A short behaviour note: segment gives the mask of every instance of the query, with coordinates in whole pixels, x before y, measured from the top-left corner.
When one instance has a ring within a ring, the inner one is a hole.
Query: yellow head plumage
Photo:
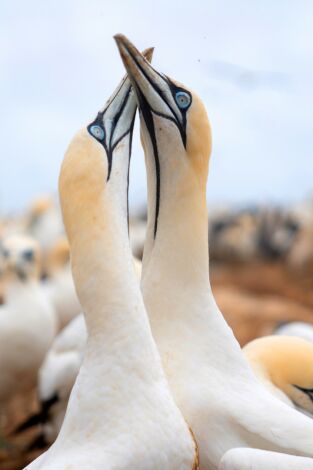
[[[268,377],[275,386],[279,388],[294,402],[299,406],[313,412],[313,344],[301,338],[284,336],[269,336],[267,337],[259,338],[246,345],[243,350],[250,363],[257,369],[263,373],[265,377]],[[310,398],[310,391],[311,389],[312,398]]]
[[[183,85],[156,71],[145,59],[131,42],[122,34],[115,37],[123,62],[135,89],[144,127],[141,131],[141,139],[146,153],[149,145],[155,154],[155,159],[162,159],[162,166],[165,162],[178,170],[178,166],[187,168],[189,162],[198,177],[204,184],[207,178],[208,164],[212,145],[210,125],[205,107],[202,101],[198,96]],[[172,171],[172,175],[176,173]]]
[[[125,76],[112,95],[107,101],[103,109],[99,111],[94,121],[75,135],[66,152],[61,169],[59,180],[59,191],[64,221],[69,241],[71,245],[76,232],[82,232],[86,224],[90,224],[101,232],[103,228],[103,219],[102,215],[103,199],[106,195],[106,188],[112,178],[112,174],[119,174],[121,164],[128,168],[129,159],[121,163],[118,157],[112,157],[120,151],[129,157],[130,152],[131,138],[136,109],[136,101],[127,76]],[[153,48],[143,51],[148,60],[152,59]],[[127,151],[123,150],[127,145]]]

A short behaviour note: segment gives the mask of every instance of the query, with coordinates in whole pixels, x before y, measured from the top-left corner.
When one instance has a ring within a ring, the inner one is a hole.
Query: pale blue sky
[[[0,212],[24,208],[37,193],[56,192],[59,168],[66,147],[75,131],[90,120],[103,105],[124,72],[112,36],[118,32],[124,33],[141,49],[151,45],[155,46],[154,65],[163,72],[197,91],[206,104],[213,131],[213,149],[208,189],[209,201],[224,201],[237,203],[292,202],[313,194],[313,2],[309,0],[195,0],[191,1],[107,0],[30,0],[26,1],[2,0],[0,20],[0,88],[1,114],[0,118],[1,160]],[[132,163],[131,201],[134,205],[145,202],[145,170],[139,140],[136,134]]]

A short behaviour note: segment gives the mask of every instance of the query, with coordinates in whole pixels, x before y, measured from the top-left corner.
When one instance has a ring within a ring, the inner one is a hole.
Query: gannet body
[[[39,412],[29,418],[19,427],[18,431],[22,431],[34,425],[42,424],[42,436],[45,442],[51,444],[57,436],[60,430],[63,421],[71,391],[74,384],[82,362],[87,338],[87,332],[83,313],[76,317],[56,336],[48,353],[39,371],[38,382],[38,395],[41,406]],[[134,258],[133,261],[137,278],[140,280],[141,274],[141,262]]]
[[[51,302],[54,308],[58,318],[60,331],[65,326],[77,315],[81,312],[81,307],[77,297],[70,267],[70,256],[68,244],[66,240],[63,238],[56,242],[48,257],[47,263],[48,271],[48,278],[43,284],[47,296]]]
[[[140,110],[142,143],[145,153],[148,182],[148,227],[143,259],[142,290],[152,329],[174,397],[188,424],[194,432],[200,454],[200,467],[204,469],[217,469],[222,457],[227,450],[234,447],[253,447],[305,455],[313,455],[313,421],[275,398],[258,382],[243,355],[239,345],[216,305],[209,282],[208,235],[208,222],[206,198],[206,183],[211,142],[210,129],[205,109],[199,98],[183,86],[154,70],[133,45],[123,36],[116,37],[122,59],[135,90]]]
[[[225,261],[226,260],[246,262],[254,258],[258,253],[258,238],[259,222],[254,213],[241,211],[237,213],[228,213],[224,211],[210,213],[209,228],[209,238],[212,249],[210,254],[212,259]]]
[[[313,325],[303,322],[291,322],[282,325],[277,328],[274,332],[274,334],[278,335],[289,336],[293,336],[302,338],[313,343]]]
[[[235,448],[226,452],[221,461],[219,466],[219,470],[313,470],[313,459],[309,458],[285,454],[257,449],[239,448]]]
[[[6,303],[0,307],[0,401],[2,405],[18,393],[26,390],[36,385],[38,371],[56,333],[56,319],[54,311],[44,294],[38,280],[40,259],[39,246],[33,239],[20,235],[12,235],[3,241],[2,251],[6,262],[5,274],[7,278],[6,287]]]
[[[269,336],[267,337],[259,338],[247,344],[243,349],[245,355],[259,380],[276,396],[291,406],[297,408],[313,415],[313,344],[301,338],[284,336]]]
[[[76,470],[131,469],[137,470],[162,469],[195,469],[195,444],[188,428],[170,393],[161,365],[161,361],[151,333],[140,290],[134,269],[128,237],[127,214],[127,185],[132,132],[136,106],[136,100],[126,77],[92,124],[78,133],[71,143],[66,153],[60,174],[59,187],[63,217],[70,245],[73,276],[77,292],[84,312],[88,334],[88,339],[82,365],[71,394],[67,410],[61,430],[55,442],[48,451],[26,468],[32,469],[59,470],[72,468]]]

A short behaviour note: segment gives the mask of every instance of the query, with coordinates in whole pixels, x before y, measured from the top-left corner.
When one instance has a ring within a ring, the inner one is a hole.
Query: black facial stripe
[[[118,112],[115,116],[111,131],[111,134],[109,140],[109,147],[106,146],[105,131],[103,124],[105,113],[114,100],[117,96],[121,88],[119,87],[118,91],[103,112],[99,112],[96,118],[92,123],[87,126],[88,131],[105,149],[108,161],[108,172],[107,181],[109,181],[111,173],[112,167],[113,152],[116,147],[121,140],[131,131],[134,119],[131,124],[129,129],[112,145],[112,140],[116,126],[121,115],[126,105],[130,95],[131,91],[131,86],[129,89],[122,103]],[[102,128],[104,132],[104,137],[102,140],[98,139],[91,133],[90,128],[95,125],[96,125]],[[124,83],[127,77],[123,81],[121,87]]]
[[[309,389],[298,386],[294,384],[293,385],[293,386],[304,393],[309,397],[312,402],[313,402],[313,389]]]
[[[176,118],[177,120],[177,126],[179,123],[179,119],[176,113],[176,112],[167,101],[165,96],[164,96],[163,92],[152,79],[148,76],[146,72],[142,67],[135,56],[129,51],[128,50],[129,55],[130,55],[137,66],[146,78],[152,87],[158,94],[166,105],[167,105],[169,109]],[[169,84],[168,79],[168,78],[163,76],[159,73],[157,72],[158,75],[163,79],[165,83]]]
[[[190,106],[184,110],[180,110],[183,124],[181,124],[178,117],[176,112],[168,102],[162,91],[153,80],[149,77],[144,69],[138,61],[136,57],[128,49],[128,52],[132,59],[148,81],[154,90],[156,91],[163,101],[168,107],[171,112],[176,119],[161,113],[159,113],[153,110],[154,113],[165,118],[173,121],[176,125],[180,132],[184,147],[186,148],[186,113]],[[190,93],[182,88],[178,87],[166,76],[161,75],[159,72],[155,71],[158,75],[169,87],[172,94],[174,101],[177,91],[182,91],[189,94],[192,102],[192,97]],[[139,88],[137,83],[137,89]]]
[[[128,77],[125,74],[125,76],[122,80],[119,86],[114,95],[109,101],[103,110],[98,113],[101,114],[103,116],[109,107],[111,105],[118,95],[124,84]]]
[[[113,150],[120,141],[129,131],[129,130],[124,133],[124,135],[122,135],[120,139],[119,138],[113,147],[112,148],[111,142],[112,144],[112,139],[114,134],[114,130],[123,111],[126,105],[131,91],[131,87],[129,87],[129,89],[125,98],[121,105],[120,109],[116,115],[114,117],[113,132],[111,132],[110,141],[110,147]]]
[[[185,131],[173,117],[172,117],[156,111],[152,108],[150,108],[153,114],[154,114],[168,120],[173,122],[177,127],[180,133],[183,144],[186,149],[186,133]]]
[[[188,107],[184,109],[180,109],[182,117],[183,123],[182,127],[180,124],[179,128],[181,133],[185,148],[186,148],[186,127],[187,119],[186,114],[192,103],[192,96],[190,92],[180,87],[178,87],[168,78],[170,77],[166,77],[167,82],[171,90],[174,99],[175,101],[175,97],[176,93],[180,91],[188,94],[190,98],[190,103]]]
[[[129,149],[129,159],[128,164],[127,183],[127,191],[126,195],[127,201],[127,217],[128,233],[128,237],[129,235],[129,183],[130,169],[131,153],[132,149],[133,131],[135,120],[136,115],[134,115],[129,132],[130,132]]]
[[[154,233],[154,239],[156,236],[158,225],[158,218],[160,206],[160,190],[161,180],[159,156],[155,132],[155,128],[153,118],[153,114],[157,115],[174,123],[178,127],[184,147],[186,148],[186,109],[182,114],[184,126],[182,127],[180,123],[176,118],[175,112],[174,117],[158,112],[151,108],[143,93],[136,82],[136,93],[138,98],[139,106],[141,112],[145,121],[147,129],[149,133],[153,149],[155,163],[156,179],[156,201],[155,210]],[[183,89],[175,87],[169,79],[163,77],[159,74],[162,79],[167,82],[173,94],[180,90],[184,91]],[[155,88],[148,76],[147,78],[154,88]],[[141,66],[136,62],[139,68]],[[163,100],[165,99],[160,95]],[[175,88],[173,92],[173,87]]]
[[[139,103],[140,110],[142,114],[145,121],[146,126],[149,133],[153,149],[154,159],[155,163],[156,179],[156,198],[155,209],[154,232],[154,239],[156,236],[158,224],[158,219],[160,203],[160,164],[154,125],[152,113],[151,109],[144,95],[139,88],[136,89]]]

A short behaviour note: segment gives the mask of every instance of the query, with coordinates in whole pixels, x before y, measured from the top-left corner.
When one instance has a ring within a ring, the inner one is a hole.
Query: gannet
[[[289,252],[286,260],[289,268],[294,271],[296,270],[303,274],[312,272],[313,266],[313,209],[313,201],[310,199],[297,204],[290,209],[290,214],[295,220],[299,227],[299,229],[295,240]]]
[[[58,318],[59,330],[61,330],[76,316],[82,311],[76,292],[70,267],[70,254],[68,242],[63,236],[53,246],[47,257],[47,278],[43,283],[46,294],[53,306]],[[138,259],[134,258],[135,269],[139,279],[141,275],[141,263]]]
[[[197,468],[195,443],[187,426],[171,395],[163,372],[159,355],[153,340],[140,289],[134,270],[128,236],[127,211],[127,192],[132,133],[137,102],[126,77],[93,122],[77,133],[67,149],[60,173],[59,188],[63,218],[70,245],[73,276],[77,292],[85,315],[88,337],[83,363],[72,391],[62,428],[55,442],[48,451],[26,468],[30,469],[102,469],[186,469]]]
[[[41,448],[44,444],[52,444],[56,438],[60,430],[65,414],[70,394],[83,360],[83,355],[87,339],[87,333],[86,326],[83,314],[81,313],[70,321],[68,325],[61,330],[54,340],[39,371],[38,378],[38,396],[40,407],[39,411],[29,417],[17,427],[13,434],[19,433],[31,427],[41,425],[41,432],[30,446],[35,448],[38,442]],[[139,281],[141,277],[141,262],[135,258],[133,260],[136,275]]]
[[[290,323],[285,323],[276,328],[273,333],[277,335],[292,336],[294,336],[302,338],[313,343],[313,325],[303,322],[288,322]]]
[[[246,262],[256,257],[258,253],[258,242],[259,220],[256,213],[248,210],[228,213],[224,211],[214,213],[210,214],[209,227],[209,238],[211,250],[211,259],[221,261],[235,261]]]
[[[70,256],[68,242],[63,236],[54,244],[47,257],[47,278],[43,284],[47,296],[51,302],[55,310],[58,317],[60,330],[65,326],[77,315],[81,312],[81,307],[77,297],[70,267]]]
[[[30,416],[13,431],[13,434],[18,434],[34,426],[40,425],[40,433],[31,444],[31,448],[39,446],[40,447],[53,443],[59,433],[65,414],[69,397],[73,386],[80,368],[87,339],[87,334],[85,322],[83,314],[80,314],[71,321],[55,338],[39,370],[38,377],[38,389],[39,411]]]
[[[0,401],[1,407],[16,394],[31,388],[36,384],[38,371],[56,333],[56,318],[53,309],[45,296],[39,283],[40,250],[36,241],[29,237],[20,235],[13,235],[3,240],[1,248],[3,257],[5,261],[4,275],[6,279],[6,303],[0,306]]]
[[[141,118],[141,137],[145,153],[148,183],[148,225],[143,259],[142,290],[152,329],[174,397],[188,424],[194,432],[199,448],[201,469],[218,469],[219,461],[227,450],[234,447],[254,447],[298,454],[313,455],[313,421],[271,395],[257,380],[244,357],[239,345],[216,305],[209,283],[208,234],[208,219],[206,199],[206,185],[211,142],[210,126],[204,106],[195,93],[152,68],[128,39],[118,34],[116,39],[123,62],[136,92]]]
[[[289,213],[277,208],[273,208],[270,210],[263,208],[259,215],[259,223],[260,225],[258,235],[258,245],[260,254],[263,258],[272,260],[285,259],[297,236],[299,229],[299,225],[294,217]]]
[[[300,457],[281,453],[249,448],[235,448],[226,452],[221,461],[219,466],[219,470],[313,470],[313,459],[305,457]]]
[[[245,355],[259,380],[276,396],[291,406],[295,406],[313,415],[313,344],[301,338],[285,336],[266,336],[268,337],[259,338],[247,344],[243,349]]]

